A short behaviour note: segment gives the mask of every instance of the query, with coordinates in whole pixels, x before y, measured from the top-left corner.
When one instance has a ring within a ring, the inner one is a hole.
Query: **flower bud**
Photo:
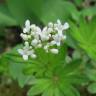
[[[50,52],[54,54],[58,54],[59,50],[58,52],[58,49],[50,49]]]

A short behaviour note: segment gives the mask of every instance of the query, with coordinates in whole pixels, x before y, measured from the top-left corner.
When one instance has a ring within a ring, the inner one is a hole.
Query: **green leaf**
[[[28,96],[32,96],[40,94],[46,90],[50,85],[50,84],[49,80],[46,80],[45,78],[45,82],[43,82],[44,80],[42,82],[42,78],[41,80],[37,82],[37,84],[32,86],[28,92]]]
[[[15,19],[14,19],[10,13],[10,12],[5,4],[1,4],[3,5],[0,5],[0,25],[6,26],[10,26],[17,25],[17,23]],[[9,24],[9,22],[10,22],[10,23]]]
[[[74,49],[78,48],[77,47],[77,43],[71,35],[70,32],[70,30],[68,30],[67,34],[66,32],[67,36],[66,42],[68,45],[69,46]]]
[[[83,4],[83,0],[74,0],[75,3],[78,7],[82,2]]]
[[[54,90],[54,96],[64,96],[60,89],[57,87],[55,87]]]
[[[91,81],[96,81],[96,69],[87,69],[86,72],[86,74]]]
[[[26,85],[28,85],[29,81],[35,79],[33,78],[35,77],[26,75],[22,72],[21,76],[20,74],[19,77],[17,77],[18,82],[20,87],[22,88]]]
[[[81,57],[81,53],[77,50],[76,49],[72,55],[72,58],[75,59],[80,59]]]
[[[95,94],[96,92],[96,82],[95,82],[91,84],[90,84],[88,88],[88,91],[93,94]]]
[[[28,95],[31,96],[42,94],[42,96],[65,96],[63,95],[68,96],[80,96],[80,95],[76,89],[74,89],[73,84],[78,85],[79,83],[79,85],[85,82],[85,80],[87,81],[84,76],[81,75],[83,74],[80,74],[79,66],[80,62],[79,60],[79,63],[77,62],[78,60],[75,61],[69,64],[66,64],[66,66],[62,65],[63,66],[57,66],[59,67],[54,69],[56,70],[52,71],[50,70],[48,69],[44,71],[47,72],[45,71],[50,72],[50,71],[53,73],[50,75],[45,75],[40,77],[40,75],[35,77],[38,79],[31,82],[29,83],[32,84],[32,88],[29,91]],[[74,69],[72,66],[73,63]],[[69,69],[68,70],[68,71],[65,70]],[[51,67],[53,67],[52,65]],[[77,64],[79,65],[76,65]],[[47,78],[49,79],[46,79]]]
[[[48,89],[44,91],[42,95],[43,96],[56,96],[54,94],[53,87],[51,86],[47,88]]]
[[[3,73],[8,71],[8,64],[6,60],[6,59],[1,56],[0,57],[0,73]]]
[[[58,66],[56,70],[55,68],[55,75],[59,77],[59,78],[63,78],[62,81],[63,79],[62,83],[63,81],[67,83],[78,84],[76,85],[81,84],[88,82],[88,80],[87,75],[86,77],[83,71],[82,71],[80,67],[82,66],[80,66],[81,62],[80,60],[74,60],[68,64],[66,64],[63,66]],[[62,74],[61,75],[61,73],[62,73]]]
[[[47,53],[42,49],[40,49],[36,50],[37,58],[33,60],[32,59],[32,64],[27,64],[25,69],[25,73],[30,74],[34,74],[35,73],[37,75],[41,76],[45,74],[50,75],[52,75],[52,71],[58,66],[59,66],[63,65],[65,61],[66,51],[66,45],[62,45],[59,49],[59,53],[57,54]]]
[[[65,65],[64,68],[63,74],[69,74],[69,75],[73,74],[79,70],[80,70],[80,68],[81,60],[74,60],[70,63]]]
[[[60,88],[64,95],[67,96],[80,96],[80,95],[76,89],[69,85],[65,86],[62,86],[61,84]]]
[[[34,15],[32,11],[29,10],[31,9],[29,9],[27,4],[25,0],[20,0],[18,3],[18,0],[7,0],[7,4],[9,9],[11,13],[16,19],[18,22],[18,24],[22,26],[24,24],[25,20],[29,19],[31,20],[34,19],[32,20],[36,19],[35,20],[37,19],[35,17],[37,16],[34,17]],[[31,7],[32,7],[32,6],[31,5]]]
[[[96,60],[96,49],[95,51],[96,47],[96,39],[95,41],[96,37],[96,29],[95,24],[96,26],[95,22],[96,24],[96,19],[94,18],[91,22],[87,22],[87,21],[81,19],[80,23],[79,21],[79,26],[75,26],[77,25],[71,23],[71,27],[69,27],[73,30],[70,31],[72,36],[76,39],[74,40],[77,40],[78,45],[87,52],[89,56]]]
[[[59,53],[58,54],[46,53],[43,49],[37,50],[37,53],[36,51],[38,58],[37,56],[37,60],[41,61],[41,63],[45,63],[46,65],[46,63],[53,64],[58,64],[56,65],[61,64],[63,64],[65,60],[66,52],[66,44],[64,45],[63,43],[62,45],[59,49]]]
[[[1,56],[2,62],[1,60],[2,66],[5,66],[5,64],[9,73],[13,79],[17,80],[20,86],[20,87],[24,87],[27,83],[28,85],[29,80],[33,79],[33,76],[32,75],[28,76],[30,75],[25,75],[23,71],[26,65],[27,64],[32,63],[32,60],[27,61],[25,62],[22,58],[17,51],[18,48],[21,48],[21,45],[19,45],[17,46],[10,51],[5,53]]]
[[[16,78],[19,84],[19,86],[23,88],[29,81],[31,79],[33,79],[33,76],[29,76],[24,74],[23,71],[23,69],[25,65],[23,64],[15,64],[15,61],[12,65],[12,63],[10,63],[9,68],[9,73],[12,77],[12,78],[16,80]]]
[[[11,64],[11,62],[9,67],[10,75],[15,79],[19,77],[19,75],[23,74],[22,73],[22,70],[24,66],[23,64],[19,65],[21,64],[13,64],[15,63]],[[18,72],[17,70],[18,68]]]
[[[96,14],[96,6],[92,6],[94,7],[90,7],[83,9],[80,13],[81,15],[85,17],[86,16],[95,16]],[[79,0],[77,0],[77,1],[78,1]]]
[[[71,16],[73,18],[71,19],[78,20],[79,15],[77,10],[75,6],[70,2],[61,0],[38,0],[40,1],[36,0],[35,1],[31,0],[27,0],[27,2],[30,8],[38,17],[39,19],[40,17],[41,22],[42,20],[44,24],[46,24],[51,21],[56,21],[58,19],[64,20],[69,19],[67,18]]]

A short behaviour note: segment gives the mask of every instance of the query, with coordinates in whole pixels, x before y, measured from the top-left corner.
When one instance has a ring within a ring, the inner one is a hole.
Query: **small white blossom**
[[[36,54],[32,54],[31,57],[34,59],[37,57]]]
[[[29,42],[27,41],[26,40],[25,45],[28,49],[29,47]]]
[[[50,52],[54,54],[58,54],[59,50],[58,52],[58,49],[50,49]]]
[[[55,30],[58,30],[56,31],[61,32],[69,28],[69,25],[66,21],[66,24],[65,22],[63,26],[61,22],[58,18],[57,23],[54,24]]]
[[[34,52],[30,47],[28,42],[25,42],[25,47],[24,45],[23,49],[18,49],[19,54],[22,55],[22,56],[24,60],[28,60],[29,55],[30,56],[33,56],[34,54]]]
[[[66,22],[63,26],[64,31],[65,30],[69,28],[69,24]]]
[[[42,46],[42,44],[40,43],[36,46],[39,48],[43,47]]]
[[[54,25],[55,30],[59,31],[63,31],[63,25],[62,25],[60,20],[57,20],[57,24],[56,22]]]
[[[37,39],[33,39],[35,40],[32,40],[31,44],[34,46],[36,46],[38,44],[38,40]]]
[[[46,46],[45,44],[44,49],[47,53],[48,51],[49,46],[47,45]]]
[[[25,34],[21,33],[20,35],[22,39],[26,41],[27,39],[28,41],[28,37],[29,38],[27,34]]]
[[[28,59],[28,55],[23,55],[23,58],[26,62]]]
[[[67,38],[65,34],[62,38],[62,40],[65,40]]]
[[[28,50],[22,49],[18,49],[19,54],[22,55],[22,56],[24,60],[28,60],[29,53],[28,55],[28,52],[27,54]]]
[[[31,39],[31,35],[28,35],[28,39]]]
[[[50,46],[52,46],[56,44],[56,41],[54,40],[50,42]]]
[[[28,20],[26,20],[25,24],[25,28],[23,30],[24,33],[26,33],[30,31],[30,21]]]
[[[62,35],[60,34],[55,34],[57,35],[53,35],[53,39],[54,39],[52,43],[57,44],[55,45],[60,46],[62,40],[64,36],[63,37],[63,33]]]
[[[19,54],[22,55],[22,56],[24,60],[28,60],[29,57],[34,58],[38,57],[37,56],[35,53],[35,49],[37,50],[39,48],[43,48],[47,53],[50,52],[54,54],[58,54],[59,53],[59,49],[58,48],[66,38],[65,31],[66,30],[69,28],[69,24],[67,22],[63,24],[62,24],[60,20],[56,20],[58,21],[56,23],[50,22],[49,22],[47,26],[46,26],[42,29],[36,25],[34,24],[30,24],[30,21],[28,20],[26,20],[24,30],[23,28],[23,33],[20,34],[22,35],[20,35],[24,41],[24,47],[22,49],[18,49]]]
[[[48,25],[49,28],[53,28],[54,26],[55,25],[51,22],[49,22]]]

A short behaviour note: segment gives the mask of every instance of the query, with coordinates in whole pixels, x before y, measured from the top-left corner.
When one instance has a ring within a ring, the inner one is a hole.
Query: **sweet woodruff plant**
[[[66,21],[63,25],[60,20],[56,20],[58,21],[56,23],[50,22],[49,21],[48,25],[41,29],[40,27],[34,24],[30,24],[30,22],[31,21],[27,20],[26,19],[25,26],[23,29],[23,33],[20,34],[22,35],[20,35],[24,41],[24,47],[22,49],[18,49],[18,51],[20,54],[21,55],[22,55],[24,60],[28,60],[28,57],[34,58],[34,60],[37,56],[35,52],[35,50],[39,48],[43,48],[47,54],[49,52],[53,54],[57,54],[59,53],[59,49],[58,49],[61,45],[65,41],[66,37],[65,31],[69,28],[69,25]]]

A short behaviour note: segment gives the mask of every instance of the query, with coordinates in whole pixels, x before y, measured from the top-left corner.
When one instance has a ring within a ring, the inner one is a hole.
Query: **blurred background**
[[[9,76],[8,71],[8,65],[9,63],[5,59],[3,60],[2,54],[4,54],[7,52],[13,50],[11,49],[22,42],[22,41],[19,35],[22,31],[23,25],[24,27],[24,22],[28,19],[32,22],[30,23],[34,23],[42,27],[43,26],[47,24],[48,22],[53,21],[53,22],[59,19],[64,22],[65,21],[69,21],[76,23],[80,21],[82,17],[85,21],[85,19],[89,21],[93,18],[96,18],[96,0],[0,0],[0,55],[1,53],[0,58],[0,96],[26,96],[27,88],[28,90],[27,86],[23,88],[20,88],[17,82],[17,80],[14,80]],[[96,95],[92,95],[88,93],[85,89],[82,88],[81,93],[84,94],[80,96],[96,96]]]

